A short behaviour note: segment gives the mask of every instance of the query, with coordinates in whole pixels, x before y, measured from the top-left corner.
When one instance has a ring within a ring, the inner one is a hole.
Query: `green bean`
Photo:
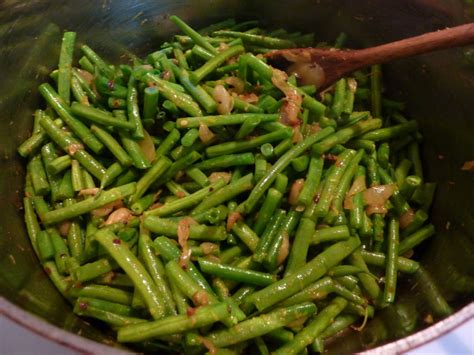
[[[227,236],[224,226],[191,225],[189,226],[189,238],[194,240],[217,241],[225,240]],[[154,216],[149,216],[144,219],[144,226],[151,231],[158,234],[177,238],[178,234],[178,223],[168,219],[165,219]]]
[[[72,159],[68,155],[64,155],[59,157],[58,157],[51,161],[46,164],[46,171],[52,175],[56,175],[71,167],[71,163]]]
[[[329,247],[306,264],[289,275],[269,286],[251,295],[249,299],[259,310],[263,310],[296,293],[308,285],[322,277],[330,268],[336,265],[347,256],[351,254],[360,243],[356,238],[351,238],[346,241],[339,242]]]
[[[409,204],[407,202],[400,192],[399,188],[395,188],[390,199],[392,201],[397,212],[400,215],[407,212],[410,208]],[[378,172],[383,183],[386,184],[392,184],[395,182],[394,181],[388,173],[388,172],[379,166],[378,168]]]
[[[105,62],[102,58],[89,47],[87,45],[83,45],[82,44],[81,49],[86,56],[94,66],[96,66],[99,70],[100,71],[110,79],[113,79],[115,75],[114,71]]]
[[[394,173],[395,178],[397,185],[401,188],[412,166],[413,165],[411,161],[407,159],[403,159],[398,165],[395,170]],[[420,182],[421,184],[421,180],[420,178]]]
[[[238,221],[233,225],[232,229],[232,233],[233,231],[245,245],[254,253],[256,249],[259,242],[259,238],[255,232],[246,224],[240,221]]]
[[[413,167],[414,175],[418,176],[422,181],[423,179],[423,171],[422,166],[419,149],[418,144],[414,142],[411,142],[408,148],[408,155],[410,160],[413,164]],[[408,121],[411,122],[417,122],[415,121]]]
[[[87,95],[88,99],[93,103],[99,105],[98,100],[98,95],[92,89],[81,74],[79,70],[73,67],[72,72],[72,76],[73,80],[78,82],[82,89]],[[84,102],[78,101],[81,103],[86,103]],[[86,101],[85,98],[84,101]]]
[[[381,107],[382,109],[381,100],[381,93],[382,89],[381,76],[382,76],[381,71],[381,65],[372,65],[371,68],[370,82],[371,96],[371,112],[374,117],[381,117]]]
[[[120,163],[120,164],[125,167],[132,165],[132,160],[125,150],[121,146],[115,139],[112,135],[105,130],[95,125],[91,125],[91,130],[102,142],[109,150]]]
[[[70,93],[71,75],[72,77],[71,71],[76,33],[74,32],[64,32],[61,45],[58,68],[58,93],[66,105],[69,105],[70,101]]]
[[[39,231],[36,242],[37,242],[38,251],[38,255],[41,262],[43,263],[53,258],[55,254],[54,248],[48,233],[46,232],[48,231]]]
[[[360,248],[353,253],[349,257],[349,262],[353,265],[365,271],[365,272],[358,275],[362,285],[370,298],[377,303],[380,301],[381,291],[376,281],[370,274],[369,270],[362,256]]]
[[[265,177],[258,182],[247,199],[241,206],[242,213],[251,213],[256,204],[275,179],[277,174],[284,170],[291,162],[291,160],[297,157],[314,144],[319,141],[330,135],[333,131],[330,127],[322,130],[316,134],[309,136],[292,148],[282,156],[278,160],[272,167]]]
[[[260,238],[255,250],[253,257],[254,260],[260,263],[262,263],[268,254],[268,250],[274,237],[279,230],[280,226],[283,221],[285,217],[285,211],[279,209],[267,219],[267,223]]]
[[[82,69],[91,73],[95,72],[94,71],[94,64],[86,57],[84,56],[80,58],[78,62]]]
[[[84,183],[82,171],[78,161],[74,160],[72,160],[71,165],[71,173],[72,185],[75,192],[81,191],[81,190],[85,188]]]
[[[38,236],[41,231],[41,229],[34,211],[33,203],[33,199],[30,197],[24,197],[23,200],[24,214],[24,218],[25,224],[27,228],[27,233],[31,242],[33,249],[38,256],[39,252],[37,242]]]
[[[224,347],[238,343],[255,337],[264,335],[276,329],[278,329],[302,317],[309,316],[315,313],[316,307],[311,303],[304,303],[297,305],[284,308],[280,308],[265,314],[248,319],[229,329],[214,332],[209,334],[206,338],[218,347]]]
[[[370,252],[362,249],[361,254],[364,260],[367,264],[376,266],[381,267],[385,267],[386,263],[386,257],[384,253]],[[409,259],[399,256],[396,261],[397,265],[397,269],[401,272],[410,273],[415,273],[419,267],[419,263],[413,260]]]
[[[91,284],[77,288],[72,288],[70,291],[71,295],[75,297],[81,297],[94,298],[117,303],[125,305],[131,305],[132,299],[132,294],[127,291],[117,288],[110,287],[108,286]]]
[[[273,188],[270,188],[267,193],[267,195],[261,207],[257,217],[256,222],[253,228],[255,232],[259,235],[262,233],[278,206],[283,196],[281,192]]]
[[[107,259],[99,259],[99,260],[86,264],[79,267],[74,271],[73,275],[74,279],[79,282],[83,282],[95,279],[99,276],[109,272],[113,270],[113,267]]]
[[[100,179],[105,172],[105,169],[99,162],[83,149],[82,145],[75,139],[69,136],[63,131],[55,125],[53,121],[48,116],[43,116],[40,121],[41,126],[52,140],[73,158],[79,161],[84,168],[97,178]],[[98,142],[102,145],[102,143]]]
[[[163,141],[156,151],[156,156],[158,157],[163,156],[168,154],[169,152],[175,145],[179,140],[180,138],[180,134],[178,130],[176,129],[172,129],[165,139]]]
[[[311,244],[318,244],[326,242],[330,242],[346,240],[350,237],[350,232],[348,227],[344,225],[339,226],[329,227],[325,228],[316,230],[312,235],[311,240]]]
[[[398,250],[398,255],[402,255],[415,247],[419,244],[426,239],[430,237],[435,234],[435,230],[434,225],[430,224],[407,236],[400,242]]]
[[[281,355],[284,354],[297,354],[307,346],[311,344],[317,337],[323,333],[339,314],[343,311],[347,304],[346,300],[340,297],[337,297],[317,315],[314,318],[302,331],[295,335],[294,339],[275,351],[275,354]]]
[[[262,122],[273,122],[277,120],[279,116],[275,114],[243,113],[241,114],[221,115],[194,117],[179,118],[176,123],[178,128],[188,128],[199,127],[200,124],[204,124],[209,127],[229,125],[242,124],[248,120],[254,120],[258,119]]]
[[[198,260],[201,270],[206,273],[225,279],[232,280],[249,284],[260,286],[266,286],[272,283],[276,280],[275,276],[268,274],[256,271],[247,270],[227,265],[224,265],[210,261],[201,258]]]
[[[309,166],[305,181],[303,188],[300,193],[298,199],[298,203],[307,207],[312,203],[320,182],[323,170],[324,160],[318,157],[311,157],[310,159]]]
[[[94,108],[90,106],[81,104],[74,102],[71,106],[71,112],[76,115],[87,119],[91,121],[102,125],[115,127],[130,130],[134,128],[134,125],[130,122],[118,120],[118,119],[109,114],[104,111]]]
[[[158,319],[162,318],[165,314],[165,305],[163,304],[163,300],[158,297],[159,290],[146,270],[133,253],[116,237],[114,233],[103,228],[96,233],[96,239],[107,251],[127,274],[130,278],[143,297],[153,318]]]
[[[196,31],[193,29],[177,16],[171,16],[170,19],[173,23],[177,26],[187,35],[191,38],[193,42],[200,46],[201,46],[213,54],[216,55],[218,54],[217,50],[202,36]]]
[[[36,195],[44,196],[50,192],[50,185],[48,181],[42,160],[40,154],[31,159],[28,165],[28,169],[30,174],[33,187]]]
[[[191,214],[194,215],[201,212],[208,210],[210,208],[214,207],[234,198],[244,192],[252,189],[253,185],[252,181],[253,177],[251,173],[233,182],[232,182],[226,186],[217,189],[210,195],[194,208]]]
[[[126,185],[121,186],[104,191],[95,198],[81,201],[67,207],[63,207],[46,213],[41,217],[44,224],[49,225],[53,224],[82,215],[96,209],[104,206],[110,203],[124,198],[134,193],[135,189],[135,183],[131,183]]]
[[[196,182],[199,186],[204,187],[208,185],[209,185],[209,181],[208,177],[204,174],[200,168],[196,167],[196,163],[194,166],[186,170],[186,175]]]
[[[146,268],[158,289],[161,297],[162,297],[165,309],[165,313],[168,315],[176,315],[176,311],[170,288],[166,279],[164,267],[160,259],[155,256],[152,247],[152,242],[149,235],[145,231],[141,231],[139,238],[139,252],[140,258],[143,262]]]
[[[211,52],[212,53],[217,54],[209,60],[202,66],[194,71],[190,75],[191,81],[195,84],[199,83],[202,80],[220,66],[229,59],[240,54],[240,53],[244,52],[244,47],[240,45],[236,45],[228,48],[228,49],[219,53]]]
[[[384,295],[384,302],[389,303],[393,303],[395,299],[396,288],[397,280],[397,274],[398,270],[397,265],[397,261],[399,245],[399,224],[398,220],[392,217],[389,222],[387,243],[388,245],[387,249],[386,266],[385,286]]]
[[[344,144],[352,138],[356,136],[360,136],[366,132],[371,131],[378,128],[382,126],[382,121],[379,119],[371,119],[367,120],[358,122],[351,126],[339,130],[328,137],[321,142],[317,144],[313,147],[313,151],[318,154],[322,154],[338,144]]]
[[[92,306],[87,303],[81,302],[77,300],[74,309],[74,313],[78,315],[83,316],[95,318],[105,322],[113,326],[122,327],[127,325],[145,322],[145,320],[133,317],[129,317],[121,315]]]
[[[385,128],[380,128],[364,134],[360,138],[362,139],[376,141],[384,141],[415,132],[418,127],[417,121],[407,121],[409,122]]]
[[[126,100],[119,98],[109,97],[107,101],[108,107],[111,109],[126,109],[127,105],[127,104]],[[84,103],[84,102],[79,101],[79,103],[84,105],[88,105],[88,102]]]
[[[159,77],[148,72],[142,79],[142,81],[147,82],[153,83],[164,97],[172,102],[179,108],[192,116],[202,116],[202,112],[197,103],[188,95],[179,91],[168,82],[159,78]]]
[[[350,166],[352,171],[352,165],[351,165],[354,160],[357,164],[360,159],[360,155],[355,152],[351,150],[346,150],[341,154],[339,155],[334,168],[330,174],[329,174],[325,183],[315,210],[315,215],[319,217],[324,217],[327,215],[332,202],[338,193],[339,186],[341,180],[344,175],[345,171],[349,169]]]
[[[416,273],[414,275],[415,279],[420,286],[419,289],[421,293],[425,296],[425,299],[435,314],[441,317],[445,317],[453,313],[453,309],[449,305],[443,296],[438,287],[428,272],[424,267],[420,266]]]
[[[178,76],[181,83],[190,95],[204,108],[207,113],[212,113],[216,111],[217,105],[213,97],[212,97],[199,85],[194,85],[191,80],[190,75],[186,70],[178,70]]]
[[[58,200],[64,200],[68,198],[72,198],[74,195],[74,190],[72,184],[71,172],[69,169],[64,175],[59,185],[58,192],[57,196]]]
[[[48,103],[58,114],[61,118],[78,137],[95,153],[100,153],[103,149],[102,143],[95,138],[95,137],[84,124],[73,117],[70,112],[69,109],[51,86],[51,85],[44,83],[39,86],[39,91]],[[44,122],[45,117],[44,116],[40,122]]]
[[[217,303],[217,304],[201,307],[191,316],[185,315],[171,316],[157,321],[140,324],[130,325],[119,329],[118,334],[119,341],[126,342],[137,342],[161,336],[185,332],[194,329],[207,326],[219,321],[223,321],[230,316],[227,304],[223,303]]]
[[[246,43],[258,46],[275,49],[282,48],[293,48],[297,45],[292,41],[283,39],[260,35],[243,32],[239,32],[228,30],[220,30],[214,32],[215,35],[220,36],[224,36],[236,38],[240,38]]]

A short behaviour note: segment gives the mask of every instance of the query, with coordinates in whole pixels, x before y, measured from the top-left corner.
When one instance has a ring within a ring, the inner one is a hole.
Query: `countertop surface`
[[[26,329],[21,327],[7,318],[0,316],[0,355],[22,355],[37,354],[60,355],[71,355],[75,353],[69,349],[45,339]],[[471,319],[460,327],[437,340],[424,345],[407,353],[414,355],[427,355],[446,354],[467,355],[474,354],[474,319]]]

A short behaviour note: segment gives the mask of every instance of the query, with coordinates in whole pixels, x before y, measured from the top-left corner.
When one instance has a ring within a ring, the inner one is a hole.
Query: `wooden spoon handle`
[[[442,49],[450,48],[474,43],[474,23],[470,23],[429,33],[366,49],[352,51],[353,59],[357,58],[357,61],[366,65],[385,63],[394,60]]]

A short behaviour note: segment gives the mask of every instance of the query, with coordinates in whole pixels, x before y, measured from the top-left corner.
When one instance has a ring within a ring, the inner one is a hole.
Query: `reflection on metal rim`
[[[460,326],[472,318],[474,318],[474,303],[471,303],[450,316],[438,322],[432,326],[409,336],[388,344],[372,349],[362,353],[367,355],[386,354],[403,353],[423,345],[440,337]]]
[[[56,327],[37,317],[25,311],[0,297],[0,315],[4,315],[15,322],[31,331],[48,339],[71,349],[83,353],[105,353],[109,352],[111,348],[107,346],[68,332]],[[403,353],[423,345],[442,336],[465,323],[467,321],[474,317],[474,303],[471,303],[460,310],[451,316],[421,331],[399,340],[367,351],[362,353],[368,355]],[[127,354],[127,351],[115,348],[114,354]]]
[[[0,296],[0,315],[4,315],[21,326],[26,328],[35,333],[54,342],[70,349],[75,352],[87,354],[105,354],[111,352],[111,347],[92,341],[78,335],[71,333],[52,325],[38,317],[16,306],[8,301],[4,298]],[[114,348],[114,354],[127,354],[130,353],[122,349]]]

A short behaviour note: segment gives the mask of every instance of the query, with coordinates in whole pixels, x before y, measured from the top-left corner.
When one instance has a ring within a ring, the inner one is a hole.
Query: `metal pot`
[[[348,33],[353,47],[368,46],[470,21],[474,8],[466,2],[454,0],[371,0],[361,1],[339,0],[250,1],[246,0],[163,0],[135,1],[129,0],[33,1],[5,0],[0,5],[0,128],[0,199],[3,210],[0,216],[0,312],[38,333],[81,352],[107,352],[105,345],[119,347],[111,334],[97,323],[90,324],[74,315],[70,307],[46,277],[30,246],[22,220],[21,197],[25,170],[15,148],[27,137],[32,125],[31,112],[41,104],[36,88],[55,65],[62,30],[78,31],[78,41],[88,44],[112,62],[128,50],[139,55],[149,52],[177,30],[167,19],[168,14],[176,14],[197,27],[228,17],[241,19],[256,18],[268,26],[315,32],[318,39],[332,41],[341,30]],[[444,295],[457,312],[447,318],[432,313],[423,298],[423,285],[408,279],[400,291],[397,304],[384,310],[360,333],[347,334],[332,343],[329,350],[338,353],[375,348],[375,352],[401,352],[437,337],[457,326],[474,314],[474,249],[473,172],[460,171],[464,161],[474,159],[474,141],[471,136],[474,128],[472,97],[474,86],[474,68],[465,63],[461,48],[399,61],[386,66],[386,82],[391,95],[406,101],[409,113],[419,121],[424,136],[423,157],[427,179],[439,183],[432,217],[437,229],[437,235],[417,252]],[[432,314],[437,324],[431,325],[425,314]]]

